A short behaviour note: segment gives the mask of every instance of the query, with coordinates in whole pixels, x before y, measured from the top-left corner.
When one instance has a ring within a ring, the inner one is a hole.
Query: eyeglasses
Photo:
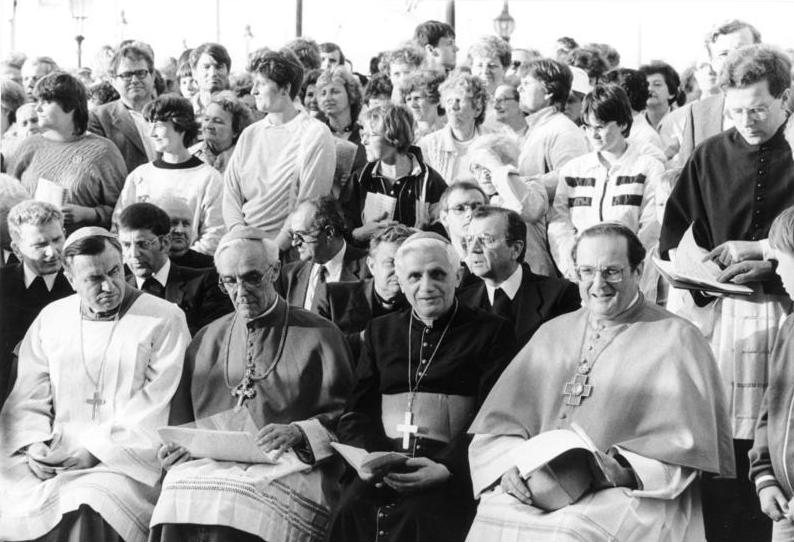
[[[479,235],[468,235],[462,238],[463,246],[466,250],[473,249],[476,244],[477,243],[486,248],[492,249],[497,247],[502,240],[507,238],[497,238],[490,234],[481,234]]]
[[[316,229],[316,230],[304,232],[300,231],[290,231],[289,234],[293,243],[315,243],[318,239],[317,235],[323,230],[321,229]],[[311,236],[312,238],[308,238]]]
[[[748,108],[728,108],[729,115],[733,118],[741,118],[743,114],[746,114],[748,118],[761,121],[767,120],[770,113],[770,106],[766,105],[759,106]]]
[[[613,266],[600,267],[586,266],[576,266],[575,270],[577,278],[581,282],[593,282],[597,274],[607,282],[612,284],[619,283],[624,279],[624,273],[625,267]]]
[[[151,239],[146,239],[136,240],[135,242],[121,241],[120,244],[124,252],[129,251],[133,246],[139,250],[150,250],[155,247],[155,243],[160,243],[162,236],[158,236]]]
[[[462,215],[467,212],[471,212],[484,204],[477,202],[472,202],[470,203],[465,203],[452,206],[447,208],[447,212],[448,211],[455,215]]]
[[[151,72],[147,69],[136,70],[128,71],[116,74],[116,76],[126,81],[130,81],[134,77],[140,80],[145,79]]]
[[[253,289],[261,286],[265,278],[265,274],[257,271],[251,271],[239,277],[227,276],[219,276],[218,283],[219,287],[229,292],[236,291],[241,285],[248,289]]]

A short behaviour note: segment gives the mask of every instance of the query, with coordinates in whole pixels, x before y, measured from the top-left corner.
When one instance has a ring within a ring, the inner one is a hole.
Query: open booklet
[[[715,279],[721,272],[719,265],[707,257],[708,251],[696,244],[691,224],[682,237],[680,242],[671,261],[665,261],[653,256],[653,261],[663,276],[676,288],[704,291],[710,293],[741,295],[749,295],[753,293],[753,289],[747,286],[734,284],[729,282],[719,282]]]
[[[368,478],[376,474],[384,474],[389,471],[403,466],[408,459],[407,455],[396,452],[379,451],[370,453],[363,449],[339,443],[330,443],[331,447],[341,455],[345,461],[351,465],[362,479]]]
[[[597,449],[588,436],[576,424],[572,424],[571,429],[564,429],[547,431],[529,439],[511,451],[511,456],[521,475],[526,481],[532,495],[532,505],[547,511],[553,511],[576,502],[593,488],[611,485],[604,471],[603,463],[596,453]]]

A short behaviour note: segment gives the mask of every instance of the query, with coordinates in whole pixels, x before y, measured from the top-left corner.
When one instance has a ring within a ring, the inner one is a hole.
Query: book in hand
[[[572,429],[551,430],[540,434],[527,440],[512,451],[510,455],[531,492],[533,505],[546,511],[556,510],[574,503],[593,489],[611,485],[605,472],[603,464],[597,453],[597,449],[581,428],[572,423]]]
[[[714,294],[749,295],[753,293],[753,288],[728,282],[720,282],[716,279],[722,271],[717,263],[708,258],[709,252],[696,244],[691,224],[682,237],[674,255],[669,262],[654,256],[652,260],[664,278],[673,286],[681,289],[696,290]]]
[[[399,469],[404,466],[409,457],[403,453],[385,451],[369,452],[363,449],[339,443],[330,443],[331,447],[339,453],[345,461],[355,469],[360,478],[364,479],[368,479],[374,476],[382,476],[393,470]]]
[[[169,426],[159,428],[157,431],[163,442],[169,442],[177,444],[187,449],[191,456],[195,458],[208,458],[220,461],[233,461],[242,463],[261,464],[276,464],[277,460],[273,459],[273,453],[266,453],[257,445],[253,434],[246,431],[236,431],[218,430],[190,427]]]

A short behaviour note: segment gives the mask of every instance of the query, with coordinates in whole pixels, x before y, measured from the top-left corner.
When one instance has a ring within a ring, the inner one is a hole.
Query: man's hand
[[[413,493],[429,489],[445,482],[452,476],[447,467],[428,458],[424,457],[409,458],[405,464],[405,469],[414,469],[409,472],[401,473],[392,472],[388,474],[383,478],[383,482],[391,488],[399,493]]]
[[[278,459],[284,452],[303,443],[304,439],[303,433],[297,426],[290,424],[268,424],[259,431],[256,438],[257,445],[261,447],[263,451],[267,453],[275,450],[274,459]]]
[[[760,243],[756,241],[728,241],[721,244],[709,252],[706,259],[711,259],[725,268],[733,264],[750,260],[763,260],[763,250]]]
[[[722,282],[732,282],[736,284],[744,284],[762,281],[771,278],[774,274],[772,262],[760,260],[748,260],[730,265],[717,276],[717,281]]]
[[[192,459],[187,449],[174,443],[165,443],[158,449],[157,456],[162,468],[166,471],[179,464],[183,463]]]
[[[385,212],[375,220],[366,223],[352,231],[353,238],[358,241],[369,241],[370,238],[374,236],[387,227],[397,224],[397,222],[387,218],[389,214]]]
[[[99,463],[99,459],[94,456],[85,448],[81,447],[74,451],[60,466],[66,470],[72,470],[87,469],[95,466]]]
[[[45,480],[54,477],[56,474],[56,467],[39,462],[31,456],[40,457],[46,457],[50,451],[50,448],[42,442],[32,444],[27,448],[26,455],[27,463],[29,468],[38,479]]]
[[[763,488],[758,492],[761,509],[769,518],[776,522],[785,518],[789,511],[788,502],[781,489],[778,486],[774,485]]]
[[[93,223],[96,221],[97,215],[93,208],[72,204],[66,204],[61,208],[64,218],[64,223],[68,225],[78,223]]]
[[[511,469],[504,473],[501,479],[500,486],[505,493],[512,496],[524,504],[528,505],[532,505],[532,494],[525,480],[521,477],[517,467],[513,466]]]

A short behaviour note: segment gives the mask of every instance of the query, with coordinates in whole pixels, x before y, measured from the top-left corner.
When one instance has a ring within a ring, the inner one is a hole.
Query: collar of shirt
[[[171,264],[170,259],[167,259],[165,264],[156,272],[151,276],[165,288],[170,270]],[[137,287],[140,291],[144,282],[146,280],[136,276],[135,278]]]
[[[25,287],[27,290],[38,275],[25,263],[23,263],[23,275]],[[57,273],[53,273],[45,275],[41,275],[45,282],[48,291],[52,291],[57,274]]]
[[[382,161],[378,161],[375,166],[372,172],[372,175],[382,177],[393,180],[397,180],[395,173],[395,167],[382,164]],[[417,176],[422,173],[421,166],[415,155],[410,152],[409,156],[411,160],[411,171],[408,176]],[[391,170],[388,175],[384,173],[384,169],[388,169]]]
[[[547,121],[553,115],[558,112],[557,107],[553,105],[544,108],[536,112],[531,114],[526,117],[526,122],[529,130],[531,130]]]
[[[346,243],[343,242],[342,248],[328,261],[323,264],[326,268],[328,273],[327,278],[327,282],[338,282],[340,279],[344,261],[344,257],[346,250]],[[312,267],[312,276],[310,280],[312,284],[315,284],[319,274],[320,264],[315,262]]]
[[[13,251],[5,249],[3,249],[2,252],[3,252],[2,257],[3,255],[3,263],[7,263],[10,257],[13,253]]]
[[[473,137],[467,141],[463,142],[456,139],[453,134],[451,126],[449,124],[441,131],[442,137],[442,147],[445,152],[454,153],[458,154],[460,147],[468,147],[476,138],[478,136],[484,133],[482,130],[482,126],[475,126]]]
[[[491,305],[493,305],[495,292],[496,288],[501,288],[512,302],[521,284],[523,276],[523,270],[521,265],[518,265],[517,269],[504,281],[499,286],[492,286],[487,283],[485,283],[487,294]]]

